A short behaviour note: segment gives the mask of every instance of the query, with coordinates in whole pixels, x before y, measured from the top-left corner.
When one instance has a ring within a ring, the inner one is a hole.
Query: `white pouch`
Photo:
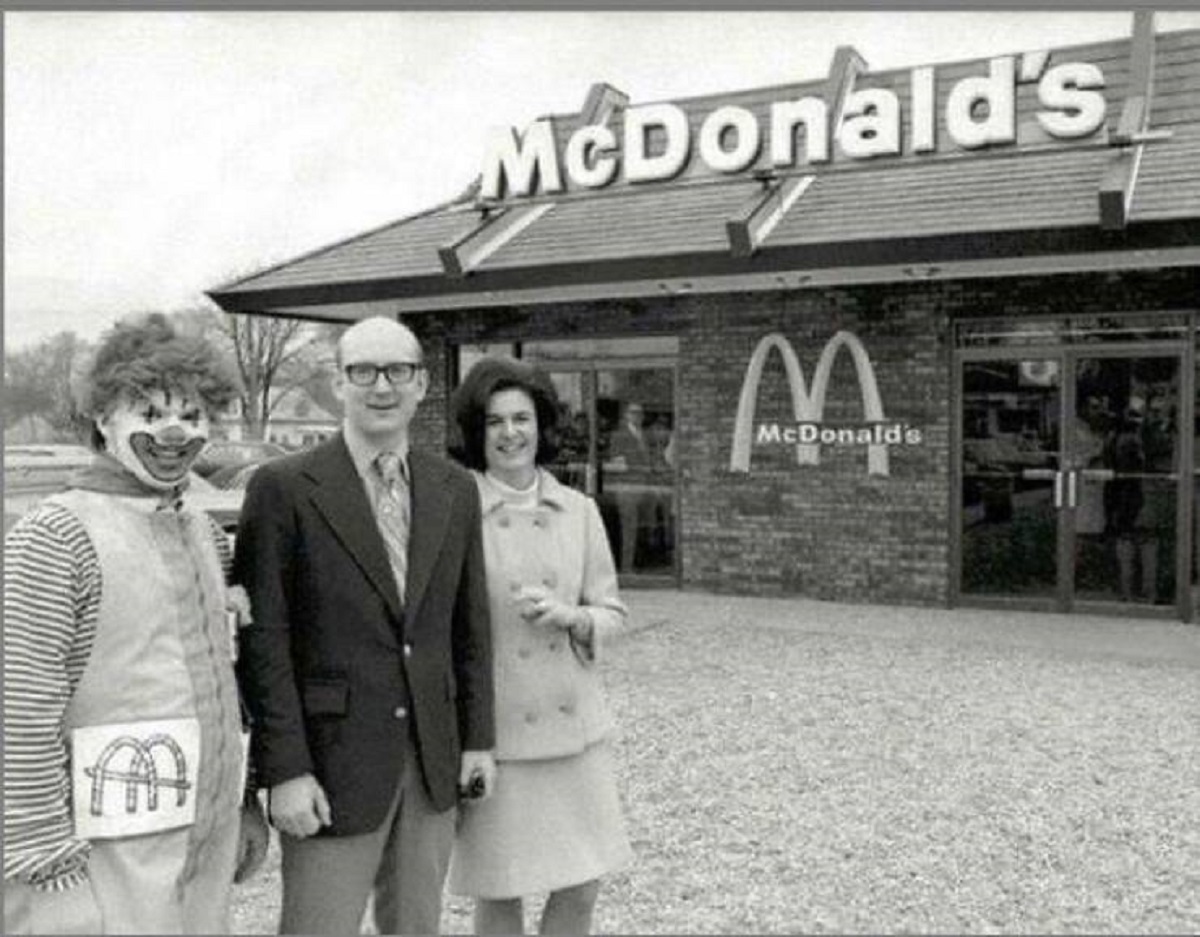
[[[87,839],[121,838],[188,826],[195,822],[195,784],[198,777],[201,753],[199,721],[193,717],[76,728],[71,732],[73,808],[76,837]]]

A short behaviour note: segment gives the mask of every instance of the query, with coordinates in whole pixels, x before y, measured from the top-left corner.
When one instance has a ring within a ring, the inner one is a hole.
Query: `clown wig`
[[[102,339],[85,378],[80,410],[94,421],[105,416],[124,399],[136,399],[157,390],[183,393],[198,398],[211,418],[225,408],[236,395],[238,387],[228,365],[209,343],[198,337],[181,334],[163,314],[154,313],[140,318],[118,322]],[[103,438],[93,423],[90,442],[95,450],[104,449]]]

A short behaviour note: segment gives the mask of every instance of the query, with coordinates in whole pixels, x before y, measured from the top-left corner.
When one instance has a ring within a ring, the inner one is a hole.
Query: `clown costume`
[[[212,351],[201,341],[180,336],[162,315],[119,325],[102,341],[89,376],[83,410],[90,415],[95,458],[64,493],[50,497],[19,522],[6,538],[4,578],[4,933],[229,933],[230,895],[235,876],[248,874],[265,853],[266,831],[255,800],[244,800],[244,748],[224,572],[229,552],[223,533],[207,515],[187,508],[187,473],[207,441],[210,416],[230,400],[234,390]]]

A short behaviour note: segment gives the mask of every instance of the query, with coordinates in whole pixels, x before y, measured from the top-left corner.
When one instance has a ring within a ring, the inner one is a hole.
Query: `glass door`
[[[961,367],[961,408],[960,593],[969,596],[1009,597],[1057,603],[1060,587],[1059,524],[1061,460],[1062,363],[1060,357],[1026,357],[1012,360],[994,359],[963,361]]]
[[[1074,595],[1076,601],[1165,607],[1176,603],[1176,567],[1180,489],[1180,383],[1182,359],[1176,355],[1080,356],[1074,359],[1074,407],[1070,424],[1074,455],[1069,464],[1075,470],[1068,480],[1068,502],[1075,512]]]
[[[598,505],[622,583],[673,586],[677,580],[676,524],[677,518],[675,440],[675,385],[677,340],[672,337],[641,337],[622,339],[578,339],[523,342],[518,354],[548,372],[560,398],[560,451],[551,469],[561,481],[593,497]]]
[[[593,429],[591,385],[582,371],[566,372],[550,371],[549,376],[559,396],[559,447],[554,463],[549,466],[550,470],[562,483],[587,493],[594,491],[594,451],[595,441]]]
[[[645,576],[673,576],[675,564],[674,370],[661,367],[602,368],[596,372],[597,482],[595,494],[607,526],[619,573]]]
[[[1184,356],[1178,350],[1111,347],[1102,348],[992,352],[963,356],[959,363],[960,432],[958,529],[958,592],[965,598],[1051,608],[1157,612],[1185,611],[1185,590],[1179,588],[1181,548],[1191,532],[1179,537],[1182,485],[1191,478],[1180,459],[1183,422],[1181,379]]]

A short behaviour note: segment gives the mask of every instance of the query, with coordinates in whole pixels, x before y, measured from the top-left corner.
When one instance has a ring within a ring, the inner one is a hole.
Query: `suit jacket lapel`
[[[380,592],[397,621],[401,618],[401,607],[393,573],[382,537],[362,483],[340,433],[334,440],[314,450],[306,473],[316,484],[310,496],[313,503],[328,523],[339,541],[360,567],[373,586]]]
[[[428,585],[448,527],[452,497],[445,478],[446,470],[442,464],[420,452],[410,451],[409,460],[412,484],[412,505],[406,588],[406,606],[412,610],[418,609],[425,590]]]

